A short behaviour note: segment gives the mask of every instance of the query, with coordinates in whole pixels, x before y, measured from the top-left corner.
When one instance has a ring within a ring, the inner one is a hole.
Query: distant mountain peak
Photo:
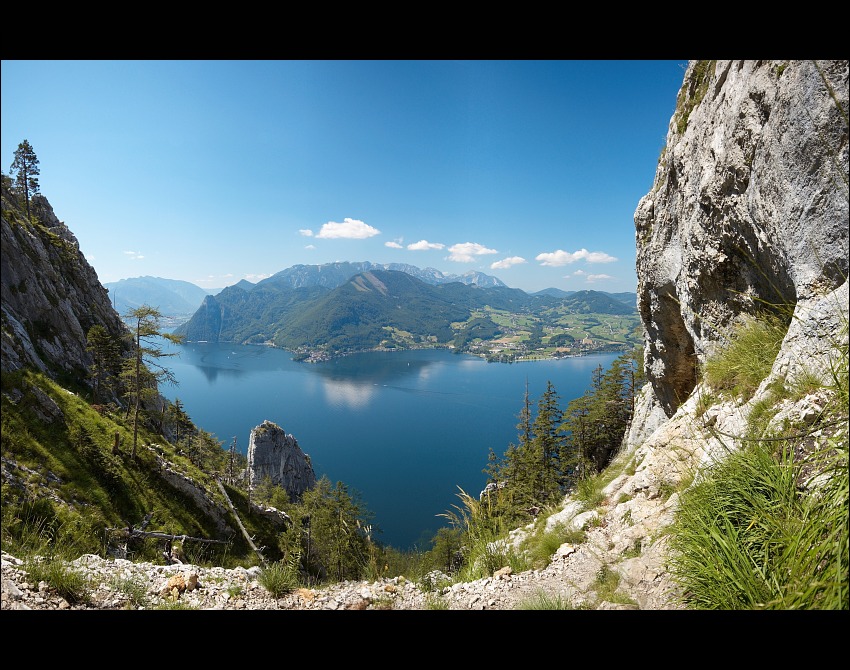
[[[431,267],[423,269],[406,263],[395,263],[349,262],[345,261],[311,265],[299,264],[280,271],[257,284],[270,283],[287,283],[294,288],[319,285],[334,289],[355,275],[363,272],[375,270],[386,270],[403,272],[431,285],[436,285],[454,282],[485,287],[508,287],[496,277],[472,270],[461,274],[446,274]]]

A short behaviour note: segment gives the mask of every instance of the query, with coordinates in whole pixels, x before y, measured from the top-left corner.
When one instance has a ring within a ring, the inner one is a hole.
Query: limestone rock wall
[[[638,289],[638,304],[644,328],[645,367],[655,402],[670,418],[696,386],[699,367],[735,319],[769,304],[789,305],[806,319],[842,308],[835,293],[848,279],[848,61],[690,61],[651,191],[641,199],[635,213]],[[796,324],[789,335],[796,338],[796,352],[806,351],[824,337],[823,328]],[[793,373],[791,358],[784,347],[785,373]]]
[[[98,323],[118,339],[129,332],[111,305],[107,290],[98,281],[97,274],[80,251],[75,235],[55,215],[47,199],[40,195],[33,196],[31,211],[41,224],[37,226],[25,221],[17,207],[12,203],[10,194],[4,191],[0,227],[0,261],[2,301],[2,371],[31,367],[52,375],[65,372],[84,380],[92,358],[86,350],[86,336],[90,327]]]
[[[287,434],[280,426],[266,419],[262,424],[251,430],[247,457],[249,474],[252,485],[257,485],[268,476],[273,483],[285,489],[293,501],[299,500],[304,492],[314,487],[316,483],[316,477],[308,455],[303,452],[294,436]]]

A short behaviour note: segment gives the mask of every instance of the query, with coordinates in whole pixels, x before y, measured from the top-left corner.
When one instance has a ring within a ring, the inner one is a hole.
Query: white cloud
[[[129,260],[139,260],[144,259],[144,255],[139,252],[133,251],[124,251],[123,253],[127,256]]]
[[[578,260],[584,260],[589,263],[607,263],[617,261],[618,259],[603,252],[589,252],[583,248],[581,250],[571,253],[561,250],[549,253],[540,253],[535,259],[545,266],[560,266],[573,263]]]
[[[487,248],[480,244],[467,242],[451,246],[448,250],[450,254],[447,258],[452,261],[459,262],[471,262],[475,260],[474,257],[478,255],[494,254],[499,252],[496,250]]]
[[[443,249],[445,245],[441,243],[431,243],[423,239],[417,242],[406,245],[408,250],[424,250]]]
[[[255,283],[262,280],[272,276],[271,272],[264,274],[246,274],[244,278],[248,281]]]
[[[490,269],[507,269],[515,265],[524,263],[528,262],[524,258],[517,256],[513,256],[495,262],[490,265]]]
[[[592,283],[600,281],[605,281],[615,279],[611,275],[603,274],[589,274],[582,270],[577,270],[571,274],[565,275],[564,274],[563,279],[569,279],[573,278],[580,279],[584,279],[585,283]]]
[[[403,248],[402,245],[395,241],[388,241],[384,243],[386,247],[399,249]]]
[[[300,235],[309,237],[313,236],[313,231],[309,229],[299,229],[299,231],[298,231]]]
[[[308,250],[312,250],[316,248],[315,245],[311,244],[309,244],[304,246],[304,248]]]
[[[344,238],[345,239],[365,239],[380,234],[380,231],[373,227],[366,224],[362,221],[349,218],[345,218],[342,223],[336,222],[328,222],[324,224],[316,236],[317,238],[326,239]]]

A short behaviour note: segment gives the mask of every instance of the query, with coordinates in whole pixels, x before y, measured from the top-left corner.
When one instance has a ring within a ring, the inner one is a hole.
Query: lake
[[[484,487],[490,447],[501,457],[509,445],[517,442],[517,425],[527,385],[533,411],[549,380],[560,397],[560,408],[589,389],[592,371],[601,364],[605,370],[619,354],[611,353],[564,359],[491,364],[476,356],[432,349],[394,352],[367,352],[318,363],[292,362],[290,352],[265,346],[218,343],[191,343],[164,347],[180,355],[161,360],[175,375],[178,386],[162,385],[161,393],[172,401],[178,397],[195,425],[213,434],[227,450],[235,437],[237,450],[246,454],[251,430],[268,419],[296,438],[302,450],[310,456],[317,478],[326,475],[333,484],[341,480],[373,516],[374,539],[394,548],[428,550],[430,538],[448,521],[437,515],[454,510],[460,489],[476,497]]]

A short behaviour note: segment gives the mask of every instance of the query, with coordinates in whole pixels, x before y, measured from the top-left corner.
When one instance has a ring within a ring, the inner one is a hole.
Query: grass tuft
[[[570,601],[559,594],[552,594],[539,590],[531,596],[520,601],[517,605],[515,609],[520,610],[571,610],[575,609]]]
[[[743,400],[748,400],[754,393],[760,384],[769,374],[780,348],[788,326],[787,320],[775,315],[767,313],[757,318],[745,317],[745,321],[735,330],[730,338],[717,354],[711,357],[705,362],[703,374],[705,380],[714,391],[721,392],[726,391]]]
[[[272,596],[279,597],[294,590],[300,586],[297,566],[298,566],[297,558],[289,561],[280,561],[272,563],[264,567],[259,576],[258,581]]]
[[[57,558],[42,560],[32,559],[24,563],[25,570],[34,583],[44,582],[60,596],[72,605],[87,603],[90,599],[90,584],[86,577],[70,568],[64,560]]]

